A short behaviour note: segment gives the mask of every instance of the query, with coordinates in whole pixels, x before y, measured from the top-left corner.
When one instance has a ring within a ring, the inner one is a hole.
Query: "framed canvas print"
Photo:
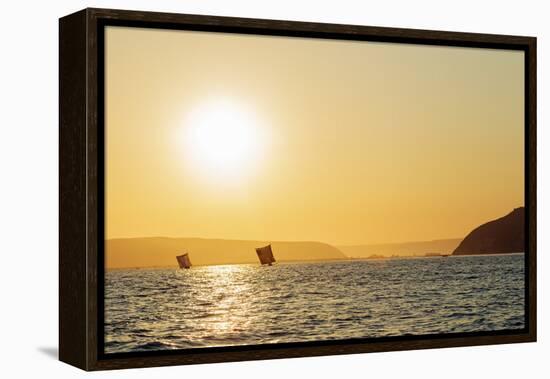
[[[536,195],[535,190],[536,38],[524,37],[98,9],[88,9],[60,18],[60,359],[79,368],[94,370],[536,341]]]

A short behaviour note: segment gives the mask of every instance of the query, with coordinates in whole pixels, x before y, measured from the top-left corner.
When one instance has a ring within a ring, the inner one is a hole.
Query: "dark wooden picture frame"
[[[59,360],[86,370],[96,370],[313,356],[418,349],[528,342],[536,340],[536,38],[512,36],[296,22],[102,9],[86,9],[59,19],[59,89],[60,165],[59,200],[60,204],[59,297]],[[286,343],[269,345],[217,347],[174,351],[104,354],[103,349],[104,211],[104,133],[103,129],[104,29],[106,25],[296,37],[387,42],[519,50],[525,52],[525,157],[526,315],[526,327],[521,330],[420,336],[385,337],[359,340],[327,341],[311,343]]]

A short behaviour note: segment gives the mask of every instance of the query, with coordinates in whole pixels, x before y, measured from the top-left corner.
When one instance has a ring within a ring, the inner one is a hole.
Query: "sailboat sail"
[[[256,247],[256,251],[261,264],[264,265],[264,264],[271,265],[275,260],[271,247],[271,245],[266,245],[268,246],[257,248]]]
[[[180,270],[182,268],[189,269],[191,266],[191,262],[187,253],[184,254],[176,257],[176,258],[178,262]]]

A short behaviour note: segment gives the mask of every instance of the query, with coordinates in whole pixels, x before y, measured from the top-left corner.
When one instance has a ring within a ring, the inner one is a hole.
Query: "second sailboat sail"
[[[268,246],[257,248],[256,247],[256,251],[261,264],[264,265],[266,264],[271,266],[275,261],[275,259],[272,250],[271,245],[266,245]]]

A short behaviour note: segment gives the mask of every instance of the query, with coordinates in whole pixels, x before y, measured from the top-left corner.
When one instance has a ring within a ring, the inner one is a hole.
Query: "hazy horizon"
[[[335,246],[371,246],[376,245],[399,244],[436,241],[456,239],[461,239],[464,237],[449,237],[445,238],[441,238],[430,240],[417,240],[389,242],[379,242],[360,244],[333,244],[325,241],[319,240],[275,240],[267,239],[262,241],[292,242],[317,242],[329,244]],[[139,239],[156,238],[163,239],[161,238],[172,239],[193,239],[216,240],[246,241],[257,241],[257,239],[249,239],[215,238],[208,238],[197,236],[171,235],[146,235],[144,236],[130,236],[128,237],[124,236],[108,238],[106,240]]]
[[[407,243],[376,245],[342,246],[332,245],[318,241],[269,241],[190,238],[150,237],[140,238],[131,238],[111,239],[107,240],[107,249],[110,253],[106,257],[106,269],[168,267],[175,265],[175,256],[184,252],[188,253],[193,266],[201,266],[258,263],[255,248],[268,244],[272,245],[277,262],[318,261],[326,261],[368,258],[374,255],[387,257],[394,256],[410,256],[436,252],[450,254],[462,239],[449,239],[430,241],[418,241]]]

